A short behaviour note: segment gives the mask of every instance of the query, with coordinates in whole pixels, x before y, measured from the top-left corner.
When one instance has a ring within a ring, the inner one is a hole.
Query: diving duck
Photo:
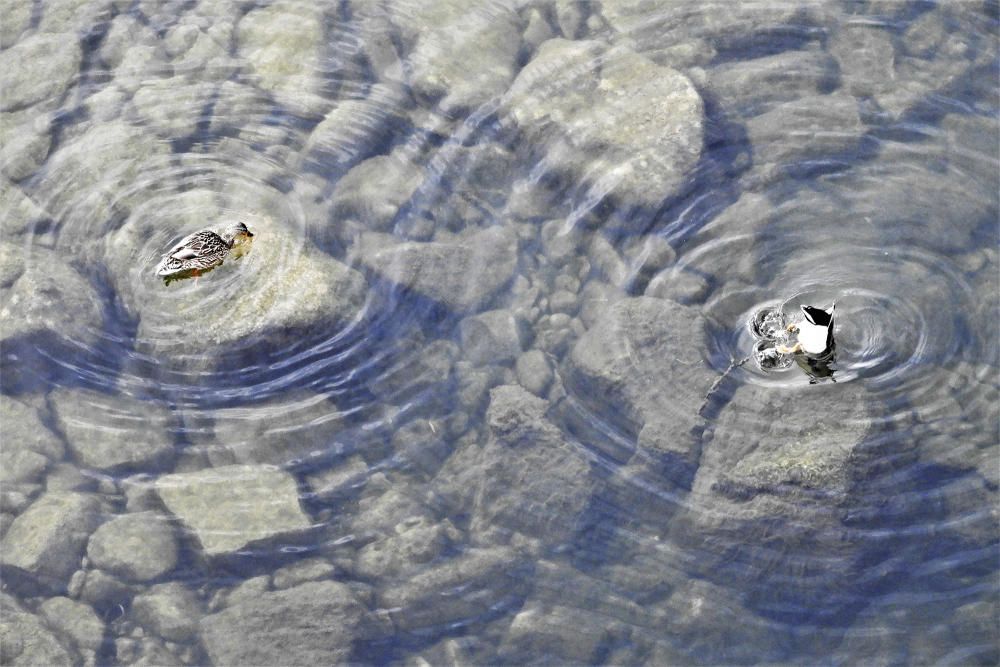
[[[835,302],[827,309],[804,305],[800,307],[805,318],[796,323],[789,324],[786,329],[790,333],[797,334],[797,340],[794,346],[790,347],[783,345],[778,346],[778,351],[783,354],[803,354],[815,358],[823,358],[832,352],[835,344],[833,335]]]
[[[249,246],[253,235],[241,221],[229,226],[219,234],[209,230],[198,231],[184,238],[164,255],[156,269],[156,274],[168,281],[185,277],[197,276],[222,264],[227,255],[236,247]]]

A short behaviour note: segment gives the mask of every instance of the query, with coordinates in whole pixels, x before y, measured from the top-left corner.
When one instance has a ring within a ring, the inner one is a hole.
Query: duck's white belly
[[[828,329],[825,327],[813,325],[803,321],[799,326],[798,342],[801,344],[803,350],[809,354],[820,354],[827,350],[827,345]]]

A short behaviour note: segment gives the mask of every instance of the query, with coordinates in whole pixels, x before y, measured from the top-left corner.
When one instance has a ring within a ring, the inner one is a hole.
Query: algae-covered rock
[[[695,573],[719,584],[745,591],[749,605],[768,614],[792,607],[808,608],[821,617],[855,603],[861,592],[854,587],[853,563],[863,559],[867,544],[861,535],[852,539],[841,524],[842,514],[857,500],[851,496],[858,479],[864,477],[865,453],[862,448],[871,426],[870,406],[864,389],[857,383],[785,387],[742,385],[718,416],[711,439],[706,443],[691,492],[682,512],[672,522],[671,539],[688,551],[686,560]],[[793,580],[783,574],[793,569],[798,574]]]
[[[679,197],[690,187],[692,172],[702,153],[704,112],[702,99],[687,76],[670,68],[659,66],[639,55],[624,51],[608,52],[597,42],[574,42],[556,39],[544,43],[534,58],[521,71],[503,100],[506,117],[523,132],[530,151],[537,151],[553,169],[577,181],[586,182],[595,193],[612,195],[626,205],[657,207],[664,201]]]
[[[296,482],[292,476],[271,466],[253,465],[233,465],[190,473],[180,473],[163,476],[156,481],[156,492],[169,511],[179,518],[198,540],[205,555],[210,557],[232,554],[254,543],[302,534],[311,523],[300,507]]]

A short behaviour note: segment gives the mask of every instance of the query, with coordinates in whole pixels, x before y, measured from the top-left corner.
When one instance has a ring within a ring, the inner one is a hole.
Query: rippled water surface
[[[436,664],[996,664],[1000,659],[998,313],[998,6],[995,0],[897,1],[492,0],[196,1],[9,0],[0,11],[0,240],[3,664],[195,665]],[[800,306],[836,304],[836,356],[823,378],[802,358],[769,372],[750,360],[756,341],[747,325],[765,307],[797,320]],[[153,272],[163,253],[188,233],[240,221],[255,234],[252,251],[198,278],[165,285]]]

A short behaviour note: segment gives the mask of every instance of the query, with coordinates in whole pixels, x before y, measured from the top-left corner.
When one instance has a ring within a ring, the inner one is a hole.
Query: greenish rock
[[[390,534],[367,545],[358,552],[355,563],[354,570],[357,575],[372,580],[380,580],[384,578],[399,578],[419,571],[422,565],[431,562],[438,557],[458,539],[459,534],[450,521],[437,522],[427,517],[415,516],[407,518],[396,525]]]
[[[14,667],[34,667],[42,665],[49,667],[71,666],[77,664],[77,658],[64,647],[42,619],[26,610],[15,598],[5,593],[0,593],[0,615],[4,619],[0,623],[0,663]]]
[[[0,566],[9,582],[23,586],[26,590],[37,587],[44,591],[59,592],[65,590],[70,577],[79,564],[86,542],[100,519],[100,503],[94,496],[75,493],[53,493],[44,494],[27,508],[11,525],[0,544]]]
[[[52,33],[67,41],[76,41],[76,33],[83,35],[97,28],[109,19],[116,0],[55,0],[46,4],[43,9],[39,27],[40,32]]]
[[[500,647],[501,661],[507,664],[534,664],[546,662],[572,664],[597,664],[602,662],[600,649],[614,637],[615,624],[612,620],[589,609],[580,609],[561,605],[529,602],[514,617]]]
[[[517,239],[513,231],[504,227],[493,227],[473,232],[448,242],[403,242],[391,235],[372,233],[362,235],[356,249],[360,262],[383,279],[441,303],[456,311],[473,310],[487,303],[496,292],[513,278],[517,263]]]
[[[382,634],[368,612],[355,598],[350,588],[342,583],[328,581],[307,583],[285,590],[264,593],[230,606],[221,612],[204,617],[201,622],[201,642],[214,665],[280,665],[309,667],[320,664],[343,664],[351,659],[354,641]]]
[[[165,640],[184,643],[192,640],[198,632],[200,619],[204,615],[201,602],[193,591],[179,582],[169,582],[153,586],[133,599],[130,612],[135,621],[149,632]]]
[[[49,625],[65,636],[70,637],[78,648],[94,651],[99,650],[103,642],[105,630],[105,626],[101,619],[90,605],[63,597],[53,597],[40,604],[39,611]]]
[[[198,131],[198,123],[203,117],[206,108],[211,102],[216,91],[214,84],[190,80],[182,75],[169,78],[151,79],[144,81],[134,93],[132,101],[136,114],[162,137],[169,139],[181,138]]]
[[[749,119],[746,124],[747,136],[753,147],[753,170],[750,178],[756,184],[777,180],[788,174],[802,173],[810,163],[827,163],[838,160],[846,161],[856,154],[861,146],[866,129],[859,116],[858,102],[854,97],[840,94],[806,97],[779,105],[764,113]]]
[[[50,118],[47,113],[40,115],[32,109],[17,112],[0,114],[0,172],[12,181],[22,181],[34,173],[43,162],[49,151],[52,139]]]
[[[700,413],[707,396],[719,375],[704,362],[701,352],[707,336],[707,322],[697,310],[674,302],[648,297],[634,297],[612,303],[576,343],[567,362],[569,372],[564,379],[569,392],[603,419],[635,435],[644,451],[665,459],[671,468],[692,474],[697,463],[699,446],[697,431],[705,422]]]
[[[0,111],[9,111],[23,108],[45,101],[48,106],[57,101],[69,86],[79,71],[82,57],[80,46],[76,40],[53,34],[35,34],[23,39],[13,46],[0,53],[0,87],[4,92],[0,100]],[[33,64],[31,68],[22,67],[27,61]]]
[[[693,169],[700,159],[703,141],[704,108],[701,98],[689,78],[671,68],[659,66],[639,55],[623,51],[610,53],[598,42],[574,42],[556,39],[546,42],[513,82],[502,103],[506,118],[523,132],[527,150],[545,155],[546,163],[568,178],[587,184],[594,192],[615,197],[627,205],[653,207],[684,194],[690,186]],[[554,70],[570,74],[553,78]]]
[[[172,460],[176,454],[172,436],[172,416],[165,404],[150,400],[142,400],[122,395],[110,395],[91,390],[65,388],[54,391],[50,397],[57,425],[66,436],[69,448],[80,464],[88,468],[109,471],[142,470],[155,470]]]
[[[708,71],[707,86],[718,98],[720,105],[729,112],[745,117],[751,117],[768,111],[780,104],[831,92],[836,84],[836,63],[828,54],[817,51],[786,51],[778,54],[723,64]]]
[[[80,570],[74,573],[70,588],[70,592],[72,596],[98,608],[107,608],[121,604],[127,604],[137,592],[136,587],[121,581],[112,575],[96,569]]]
[[[296,536],[309,529],[311,522],[301,509],[295,479],[287,473],[270,466],[256,465],[232,465],[195,472],[166,475],[156,480],[156,491],[168,510],[181,520],[197,539],[205,556],[212,557],[232,554],[254,543]]]
[[[867,541],[845,537],[840,517],[853,504],[852,490],[864,473],[866,454],[862,448],[872,423],[870,400],[859,383],[785,386],[741,385],[716,419],[711,437],[705,444],[689,500],[671,524],[671,540],[689,552],[693,574],[744,591],[749,605],[762,612],[781,608],[785,604],[805,605],[820,617],[835,613],[852,603],[856,576],[853,564],[864,557]],[[794,583],[781,574],[793,566],[799,574]],[[730,568],[735,558],[743,567]],[[766,534],[767,545],[759,543]]]
[[[259,87],[273,95],[278,102],[294,113],[309,116],[320,115],[330,104],[323,98],[323,52],[325,41],[323,13],[319,7],[283,1],[269,6],[253,10],[243,16],[237,27],[238,54],[248,62]]]
[[[121,515],[104,523],[92,534],[88,543],[87,555],[94,566],[128,581],[143,582],[158,579],[175,568],[178,558],[178,543],[169,518],[158,512],[148,511]]]
[[[47,177],[34,183],[27,193],[55,219],[61,222],[59,241],[61,247],[70,249],[74,256],[86,255],[88,250],[105,242],[108,221],[125,214],[135,206],[148,203],[149,188],[136,186],[147,181],[149,174],[167,166],[169,146],[148,129],[132,126],[120,120],[108,122],[80,126],[82,133],[67,136],[46,162]]]
[[[0,395],[0,421],[3,425],[3,453],[28,452],[35,453],[53,461],[59,461],[64,457],[65,448],[62,442],[42,421],[36,409],[32,406],[4,395]]]
[[[12,447],[5,442],[4,447],[0,452],[0,484],[20,484],[36,482],[48,466],[50,460],[43,455],[27,449],[18,448],[16,443]]]

